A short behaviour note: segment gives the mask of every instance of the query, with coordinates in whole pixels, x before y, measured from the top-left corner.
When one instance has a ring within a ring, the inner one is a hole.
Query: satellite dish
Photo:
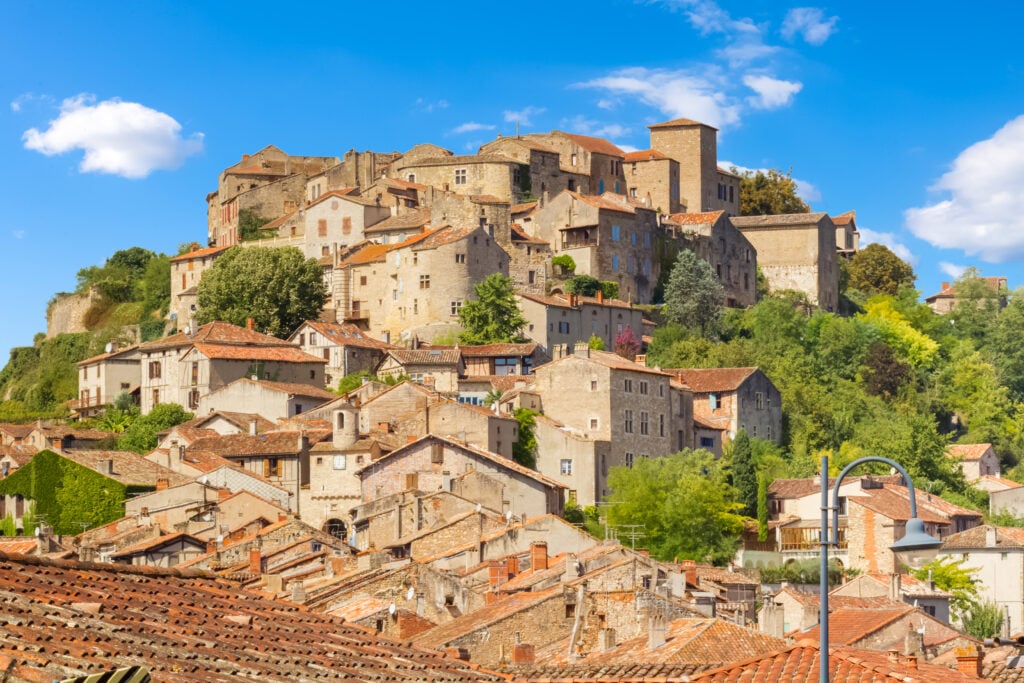
[[[479,513],[480,513],[482,509],[482,506],[479,502],[476,506],[476,512]]]
[[[413,599],[415,595],[415,591],[413,587],[410,587],[406,595],[406,599],[408,600],[412,600]]]
[[[186,325],[184,329],[184,333],[187,335],[191,335],[191,330],[190,326]]]
[[[112,342],[109,342],[105,345],[104,350],[105,348],[105,353],[109,353],[108,354],[112,352],[114,347]]]
[[[511,511],[507,511],[505,514],[506,521],[511,521],[512,517],[512,515]]]
[[[388,611],[390,615],[394,615],[396,610],[396,606],[394,602],[392,602],[389,606]]]

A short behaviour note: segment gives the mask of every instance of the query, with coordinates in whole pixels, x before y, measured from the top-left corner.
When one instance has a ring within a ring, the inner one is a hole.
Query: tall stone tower
[[[718,187],[720,178],[717,163],[717,128],[689,119],[681,118],[649,126],[651,148],[678,162],[679,166],[680,199],[691,213],[715,210],[728,208],[722,200],[722,190]]]

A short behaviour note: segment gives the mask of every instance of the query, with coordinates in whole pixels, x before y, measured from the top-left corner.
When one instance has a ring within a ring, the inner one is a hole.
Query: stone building
[[[448,192],[465,195],[492,196],[501,201],[517,203],[529,194],[523,188],[529,188],[530,165],[500,154],[454,155],[449,154],[435,156],[407,155],[392,164],[392,173],[407,182],[436,187]]]
[[[781,444],[782,434],[781,394],[768,377],[757,368],[718,368],[714,369],[665,369],[693,391],[693,414],[702,420],[725,430],[732,439],[740,429],[745,429],[749,436]]]
[[[538,354],[549,359],[555,359],[571,353],[580,344],[586,345],[593,335],[601,339],[605,349],[612,349],[617,336],[628,328],[638,341],[643,335],[643,313],[629,303],[616,299],[605,299],[600,290],[596,297],[556,294],[546,296],[520,291],[516,294],[520,309],[527,323],[523,333],[538,344]]]
[[[364,240],[364,230],[390,216],[390,210],[372,198],[361,197],[350,193],[343,194],[335,190],[322,194],[304,208],[304,233],[300,247],[307,258],[318,258],[330,255],[349,246],[357,244]],[[260,244],[268,244],[262,240]]]
[[[424,202],[424,195],[429,186],[417,183],[413,183],[396,178],[380,177],[370,185],[360,187],[358,191],[359,196],[373,200],[378,204],[389,209],[392,216],[401,216],[421,209]]]
[[[384,245],[401,243],[406,239],[429,230],[431,223],[431,211],[427,208],[418,208],[392,216],[369,227],[364,230],[365,239]]]
[[[717,129],[702,123],[688,119],[677,119],[649,126],[651,151],[663,154],[679,164],[679,203],[691,213],[722,210],[731,215],[739,215],[740,193],[740,177],[719,167],[717,161]]]
[[[626,301],[649,302],[660,273],[661,264],[656,249],[663,236],[656,211],[630,202],[623,196],[608,194],[591,196],[565,191],[540,208],[534,221],[534,236],[549,242],[555,255],[564,254],[571,256],[576,265],[575,274],[587,274],[600,280],[613,281],[619,285],[619,297]]]
[[[942,287],[939,292],[926,298],[925,302],[936,314],[947,314],[953,311],[956,306],[964,297],[958,296],[955,285],[948,282],[942,282]],[[1008,290],[1007,277],[986,277],[980,278],[993,301],[998,303],[999,308],[1006,307]],[[986,297],[978,300],[978,307],[986,305]]]
[[[826,213],[808,213],[765,216],[731,217],[731,221],[754,246],[758,263],[772,291],[795,290],[804,293],[811,304],[827,311],[837,311],[839,292],[839,269],[836,245],[836,227]]]
[[[216,259],[226,251],[228,247],[219,247],[199,248],[193,244],[193,249],[185,254],[181,254],[170,259],[171,271],[171,301],[169,314],[170,320],[175,321],[177,330],[184,330],[195,314],[197,302],[197,287],[204,272],[210,268]]]
[[[581,501],[596,501],[607,495],[607,475],[611,467],[622,466],[631,467],[636,458],[667,456],[689,446],[693,438],[693,409],[689,393],[672,388],[669,374],[603,351],[582,349],[578,352],[534,369],[536,379],[531,390],[540,395],[544,415],[584,435],[589,440],[608,442],[610,446],[591,450],[599,456],[595,462],[578,461],[565,452],[538,450],[537,465],[539,471],[564,483],[569,489],[576,490]],[[577,452],[588,453],[585,446]]]
[[[948,446],[945,453],[947,457],[956,461],[968,482],[976,482],[983,477],[1000,477],[1000,461],[989,442],[979,444],[952,444]]]
[[[525,137],[501,137],[480,147],[479,151],[481,155],[495,154],[512,159],[527,167],[529,172],[519,175],[520,191],[523,200],[528,197],[544,198],[549,195],[554,196],[564,190],[579,191],[585,193],[589,191],[590,175],[562,162],[557,149],[529,136]]]
[[[725,289],[725,304],[730,307],[746,307],[756,303],[757,294],[756,289],[757,255],[756,249],[743,233],[734,226],[725,212],[720,210],[712,212],[671,214],[663,217],[663,225],[674,234],[680,246],[691,250],[699,257],[710,264]]]
[[[681,203],[680,190],[680,177],[679,162],[656,150],[650,149],[627,153],[624,158],[627,187],[627,194],[629,198],[655,210],[660,214],[673,214],[681,212],[685,206]]]
[[[123,392],[130,394],[138,389],[141,378],[139,345],[135,345],[119,350],[116,342],[111,342],[106,353],[83,360],[78,363],[78,400],[73,400],[70,407],[82,416],[94,415],[110,404]]]
[[[140,411],[145,415],[158,403],[176,403],[192,410],[197,409],[202,396],[239,378],[247,377],[302,384],[320,388],[324,386],[324,360],[301,351],[298,347],[283,340],[222,322],[213,322],[200,327],[192,334],[179,333],[156,341],[140,345],[141,381]]]
[[[343,156],[340,162],[330,166],[318,173],[309,175],[306,184],[306,202],[313,202],[323,193],[344,188],[358,188],[361,192],[373,184],[385,174],[392,163],[401,156],[398,152],[385,153],[369,151],[359,152],[351,148]]]
[[[396,245],[367,245],[339,263],[334,270],[333,288],[339,319],[355,323],[375,337],[389,343],[416,338],[427,340],[458,330],[459,313],[464,302],[473,296],[473,286],[495,273],[508,274],[509,257],[487,230],[479,227],[458,228],[446,226],[413,236]]]
[[[255,380],[248,377],[242,377],[201,396],[195,409],[197,413],[203,415],[218,411],[239,412],[243,410],[253,411],[264,417],[275,421],[292,417],[334,399],[336,395],[320,387],[308,384],[278,382],[265,380]]]
[[[289,336],[288,341],[297,345],[304,351],[314,356],[322,356],[326,362],[325,371],[326,386],[333,387],[346,375],[364,371],[371,372],[380,362],[391,345],[374,338],[351,323],[331,323],[316,321],[306,321]]]
[[[225,169],[219,177],[217,190],[207,195],[208,213],[208,229],[210,246],[228,246],[239,243],[238,226],[239,212],[248,210],[261,217],[272,220],[296,210],[304,204],[307,178],[341,163],[337,157],[290,156],[271,144],[252,155],[244,154],[241,161]]]
[[[559,153],[561,170],[571,175],[567,180],[580,176],[587,177],[587,187],[568,188],[568,182],[565,190],[602,196],[606,192],[623,195],[627,192],[623,166],[625,152],[606,139],[557,131],[547,133],[538,133],[521,136],[525,140],[536,142]],[[545,190],[541,190],[536,196],[542,199]]]
[[[832,217],[832,221],[836,228],[836,244],[838,253],[842,258],[852,259],[859,249],[859,239],[860,235],[856,225],[856,211],[852,210]]]

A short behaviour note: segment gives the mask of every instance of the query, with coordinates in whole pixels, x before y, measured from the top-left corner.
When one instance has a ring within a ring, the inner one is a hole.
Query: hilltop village
[[[127,669],[166,681],[354,679],[358,680],[617,681],[817,680],[820,665],[817,580],[769,580],[769,571],[818,559],[823,474],[773,480],[763,491],[765,520],[742,519],[738,552],[728,559],[657,558],[640,542],[646,530],[608,525],[615,473],[682,452],[702,452],[714,463],[740,436],[778,445],[788,425],[779,388],[760,367],[657,367],[645,354],[658,325],[659,294],[680,253],[694,254],[721,285],[723,306],[741,311],[758,302],[758,287],[799,293],[806,308],[839,313],[843,266],[861,250],[855,212],[740,216],[741,176],[718,165],[715,128],[678,118],[650,126],[650,149],[626,152],[607,140],[558,131],[497,138],[469,156],[424,143],[404,153],[347,152],[342,156],[292,156],[271,145],[224,169],[207,198],[207,239],[170,259],[171,300],[164,336],[108,348],[78,363],[78,392],[69,409],[82,420],[96,418],[127,399],[144,417],[178,405],[190,418],[157,431],[156,446],[145,453],[108,449],[111,432],[75,423],[0,424],[0,519],[11,519],[0,539],[2,600],[0,668],[10,680],[49,681]],[[919,491],[918,516],[943,544],[942,557],[976,562],[979,594],[1002,608],[993,643],[967,633],[957,610],[958,593],[904,571],[891,550],[911,516],[911,492],[900,474],[860,473],[843,480],[834,560],[842,577],[832,586],[830,672],[834,681],[1019,681],[1020,653],[1008,636],[1024,632],[1024,529],[992,525],[976,510]],[[319,315],[276,337],[250,323],[201,322],[200,282],[227,253],[267,247],[296,249],[319,265],[327,297]],[[519,341],[459,344],[463,309],[495,273],[507,278],[523,322]],[[991,444],[950,445],[945,457],[1001,511],[1024,512],[1021,485],[1005,477]],[[959,292],[951,285],[927,301],[937,314],[954,311]],[[574,291],[580,275],[599,283],[590,293]]]

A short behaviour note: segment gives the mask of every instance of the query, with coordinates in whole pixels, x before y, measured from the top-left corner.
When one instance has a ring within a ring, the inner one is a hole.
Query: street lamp
[[[879,462],[887,464],[899,471],[907,485],[909,494],[910,518],[906,523],[904,536],[890,547],[898,562],[914,568],[919,568],[933,559],[942,541],[926,534],[923,521],[918,518],[915,491],[911,478],[905,469],[893,460],[878,456],[862,457],[848,464],[837,477],[834,484],[831,507],[828,498],[828,455],[823,455],[821,462],[821,468],[820,605],[819,621],[820,647],[819,657],[820,683],[829,683],[828,564],[828,546],[838,546],[839,512],[838,500],[840,487],[845,476],[855,467],[868,462]],[[829,514],[832,510],[832,530],[829,534]]]

